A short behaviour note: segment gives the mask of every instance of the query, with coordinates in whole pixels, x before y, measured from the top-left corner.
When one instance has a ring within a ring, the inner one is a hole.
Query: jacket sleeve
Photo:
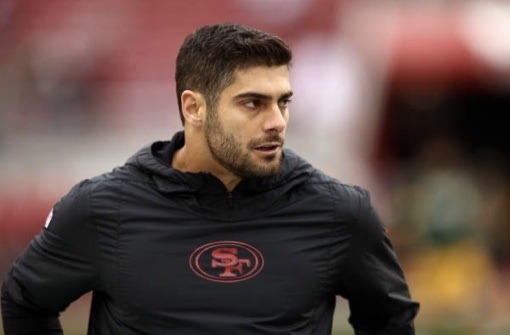
[[[58,317],[60,312],[66,309],[69,304],[85,293],[98,287],[99,279],[97,261],[97,242],[95,230],[92,223],[89,205],[89,183],[85,181],[75,186],[53,209],[42,232],[32,240],[28,247],[16,260],[9,272],[5,275],[1,293],[2,317],[6,335],[36,334],[45,335],[63,334]]]
[[[386,230],[370,202],[369,193],[361,189],[361,195],[358,218],[354,223],[352,229],[352,237],[346,258],[345,269],[337,292],[348,300],[351,313],[349,320],[357,335],[411,335],[415,334],[413,321],[418,312],[419,304],[411,299],[404,275],[395,252],[387,235]]]

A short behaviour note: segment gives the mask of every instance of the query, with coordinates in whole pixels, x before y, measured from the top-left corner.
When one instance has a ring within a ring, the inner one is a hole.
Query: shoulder
[[[330,176],[319,170],[314,168],[310,178],[305,182],[303,186],[308,189],[314,189],[332,202],[338,220],[344,220],[348,219],[353,220],[357,220],[367,206],[370,207],[370,196],[368,191],[362,187],[355,185],[342,182],[337,179]]]
[[[362,187],[355,185],[343,183],[317,170],[317,176],[310,178],[310,186],[322,188],[325,195],[331,199],[335,217],[335,222],[348,228],[351,234],[363,240],[363,243],[356,242],[361,245],[372,245],[381,241],[387,239],[387,230],[373,205],[369,191]]]
[[[44,236],[51,236],[56,237],[60,240],[70,244],[76,244],[82,239],[86,239],[93,232],[93,227],[91,224],[90,195],[91,184],[89,180],[84,180],[73,186],[70,191],[61,198],[54,206],[46,222],[44,230]]]
[[[304,194],[317,194],[325,201],[331,202],[335,210],[336,214],[338,220],[353,219],[357,219],[361,214],[364,207],[370,207],[370,199],[369,192],[365,189],[359,186],[342,182],[328,175],[308,162],[303,158],[292,151],[286,148],[285,155],[285,167],[289,174],[288,182],[297,184]]]
[[[124,188],[134,185],[141,185],[143,188],[152,183],[149,177],[135,167],[127,165],[116,168],[112,171],[81,181],[73,186],[68,193],[63,196],[59,202],[55,205],[53,215],[59,212],[80,220],[92,219],[97,214],[117,208]]]
[[[91,199],[91,200],[109,198],[119,196],[123,189],[132,185],[137,185],[146,186],[154,184],[154,182],[149,175],[137,167],[132,165],[128,164],[114,168],[111,172],[105,173],[86,180],[78,184],[79,185],[83,184],[82,192],[87,193]]]
[[[89,180],[83,180],[72,187],[69,192],[62,197],[59,202],[57,202],[53,209],[53,217],[58,217],[60,216],[68,218],[82,218],[88,215],[89,209],[89,203],[92,184]]]

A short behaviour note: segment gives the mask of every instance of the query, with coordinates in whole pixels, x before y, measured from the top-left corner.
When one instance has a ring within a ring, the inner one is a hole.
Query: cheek
[[[228,132],[232,135],[238,140],[245,144],[250,140],[256,135],[256,120],[249,119],[239,111],[236,113],[232,113],[230,117],[226,121],[224,124]]]
[[[231,138],[233,140],[233,144],[243,150],[247,148],[248,144],[251,139],[250,135],[251,133],[250,126],[242,122],[237,122],[240,121],[233,118],[223,124],[223,128],[224,134]]]

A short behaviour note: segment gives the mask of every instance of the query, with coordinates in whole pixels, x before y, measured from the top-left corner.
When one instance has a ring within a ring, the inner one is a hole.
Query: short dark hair
[[[292,53],[287,43],[280,38],[265,32],[241,25],[230,23],[221,23],[200,28],[186,38],[178,53],[175,73],[176,91],[180,115],[183,125],[184,121],[181,102],[181,96],[184,90],[194,90],[203,94],[209,108],[214,108],[221,91],[231,83],[236,70],[260,65],[271,66],[291,65]]]

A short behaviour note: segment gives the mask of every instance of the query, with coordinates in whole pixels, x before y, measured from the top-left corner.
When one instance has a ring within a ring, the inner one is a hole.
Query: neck
[[[172,167],[183,172],[196,173],[205,172],[210,173],[221,181],[229,193],[239,184],[242,178],[234,174],[219,163],[216,160],[212,155],[205,140],[201,141],[188,141],[186,136],[184,146],[175,152],[171,162]]]

